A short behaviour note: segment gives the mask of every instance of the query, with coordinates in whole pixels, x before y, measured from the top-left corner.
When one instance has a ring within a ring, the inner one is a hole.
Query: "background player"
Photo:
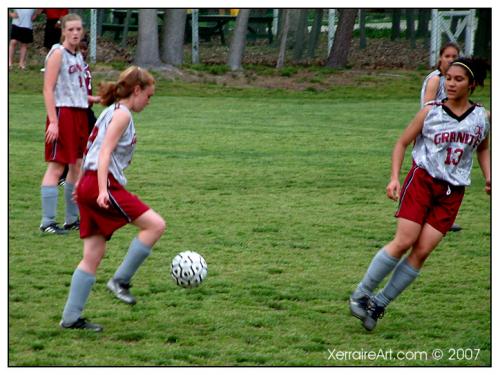
[[[88,128],[89,136],[93,128],[96,121],[96,117],[93,111],[92,107],[94,103],[100,103],[100,96],[93,96],[92,83],[92,76],[90,68],[86,60],[88,52],[88,37],[89,36],[85,35],[80,42],[79,47],[80,52],[84,60],[85,84],[87,88],[88,96],[88,106],[87,110]],[[63,173],[60,178],[58,183],[60,186],[64,186],[69,168],[66,164],[66,166]]]
[[[129,223],[139,227],[139,233],[132,241],[125,259],[107,284],[108,289],[120,300],[129,304],[135,304],[136,300],[130,293],[130,281],[137,270],[151,252],[152,246],[159,240],[165,229],[165,221],[136,196],[128,192],[124,187],[127,181],[124,175],[124,169],[130,164],[136,143],[135,127],[131,112],[141,112],[149,103],[150,97],[154,94],[155,84],[154,78],[146,71],[138,67],[130,67],[122,73],[116,83],[101,85],[100,94],[103,105],[110,105],[101,114],[89,139],[86,155],[83,164],[83,176],[78,180],[75,198],[77,199],[81,213],[80,236],[83,240],[83,258],[73,274],[69,294],[60,324],[62,328],[84,329],[101,332],[102,326],[86,321],[81,315],[95,279],[96,271],[105,253],[106,243],[116,230]]]
[[[464,194],[465,186],[469,185],[472,165],[473,152],[477,150],[477,157],[486,182],[485,190],[489,195],[491,188],[489,142],[488,138],[489,126],[489,115],[482,106],[469,102],[469,96],[477,85],[483,85],[487,66],[483,60],[461,58],[452,63],[446,73],[446,90],[449,98],[444,102],[434,102],[426,106],[418,113],[397,142],[393,152],[391,180],[387,187],[387,196],[394,200],[400,199],[400,205],[396,213],[398,221],[395,238],[375,255],[365,275],[350,299],[350,308],[352,315],[362,320],[364,327],[368,330],[373,330],[389,303],[411,284],[418,275],[426,259],[448,231],[458,212]],[[413,152],[413,166],[408,174],[402,189],[398,179],[406,148],[415,140]],[[383,289],[376,295],[371,295],[384,277],[394,270],[392,276]],[[411,248],[409,255],[402,260],[401,257]]]
[[[421,91],[420,106],[422,109],[429,101],[443,101],[447,96],[445,86],[445,74],[450,64],[459,57],[460,51],[460,47],[456,44],[451,42],[444,45],[440,50],[439,58],[437,66],[435,70],[428,74],[423,83]]]
[[[47,163],[47,169],[43,178],[41,189],[42,211],[42,221],[39,229],[45,233],[65,234],[69,230],[79,229],[78,208],[72,197],[75,182],[78,175],[84,150],[88,136],[88,125],[87,114],[88,102],[83,57],[78,50],[83,31],[81,18],[75,14],[68,14],[62,18],[62,33],[63,43],[54,45],[46,57],[43,92],[47,114],[45,145],[45,159]],[[58,195],[57,186],[65,165],[70,165],[66,183],[64,187],[64,195],[66,207],[65,214],[65,223],[62,229],[55,221],[57,209]]]

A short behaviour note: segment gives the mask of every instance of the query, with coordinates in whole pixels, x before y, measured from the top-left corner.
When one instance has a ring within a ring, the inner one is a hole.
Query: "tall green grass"
[[[200,97],[187,87],[185,97],[179,87],[175,97],[161,89],[144,112],[135,116],[139,144],[132,164],[126,172],[129,179],[128,189],[138,195],[165,218],[169,228],[135,278],[133,290],[139,303],[132,307],[119,303],[106,290],[105,283],[120,263],[136,230],[131,226],[117,232],[109,243],[84,315],[106,327],[102,334],[60,330],[58,325],[73,271],[80,259],[83,245],[75,233],[65,237],[43,236],[38,231],[40,216],[40,182],[45,169],[43,158],[44,107],[41,94],[10,93],[9,106],[9,366],[196,366],[200,365],[257,366],[411,366],[430,365],[491,366],[490,251],[490,199],[483,192],[483,179],[476,164],[458,219],[464,231],[448,235],[430,257],[417,281],[391,305],[374,332],[368,334],[348,312],[347,300],[377,250],[393,237],[395,204],[385,197],[392,145],[418,108],[418,100],[401,96],[387,98],[375,88],[365,92],[363,99],[317,98],[311,94],[262,95],[251,90],[233,96],[231,91]],[[209,264],[209,275],[201,287],[193,290],[180,289],[169,278],[169,262],[176,253],[187,249],[201,252]],[[411,354],[418,351],[427,353],[427,357],[403,360],[384,358],[356,359],[356,353],[383,350]],[[473,359],[451,356],[458,349],[472,349]],[[351,352],[351,359],[332,359],[330,352]],[[432,359],[434,349],[443,350],[444,359]],[[404,171],[411,164],[408,153]],[[60,221],[64,203],[60,200]]]

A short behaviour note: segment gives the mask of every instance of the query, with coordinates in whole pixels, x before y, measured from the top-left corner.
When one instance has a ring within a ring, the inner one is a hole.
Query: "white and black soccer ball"
[[[176,255],[173,259],[171,265],[171,276],[178,286],[185,288],[193,288],[199,286],[207,276],[208,268],[206,261],[201,255],[193,251],[185,251]]]

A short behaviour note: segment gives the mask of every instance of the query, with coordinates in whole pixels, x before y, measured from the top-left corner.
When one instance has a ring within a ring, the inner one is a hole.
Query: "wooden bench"
[[[220,36],[221,44],[225,45],[225,27],[230,21],[234,21],[236,18],[230,15],[198,15],[198,31],[200,38],[207,42],[210,41],[213,36]],[[185,41],[190,42],[191,41],[192,27],[192,14],[187,14],[185,34]]]
[[[127,9],[111,9],[106,21],[102,25],[102,32],[109,31],[113,32],[113,39],[116,41],[120,40],[125,29],[127,17]],[[130,18],[128,22],[128,31],[138,31],[138,22],[139,14],[138,10],[129,10],[130,14],[129,16]],[[160,27],[163,23],[163,19],[164,13],[162,10],[157,12],[159,19],[158,19]]]
[[[225,36],[226,26],[231,22],[235,23],[237,16],[230,15],[218,15],[202,14],[198,16],[198,30],[200,38],[208,42],[215,36],[219,37],[222,45],[226,44]],[[248,28],[247,39],[251,40],[255,40],[259,38],[267,38],[270,44],[273,40],[272,27],[273,19],[273,15],[263,15],[259,16],[250,16],[248,23]],[[127,18],[127,10],[121,9],[112,9],[106,21],[102,25],[102,33],[109,31],[113,33],[113,37],[116,41],[120,40],[125,29]],[[138,31],[138,10],[131,10],[129,16],[128,31]],[[192,14],[188,12],[186,21],[185,38],[186,42],[191,42],[192,22]],[[158,23],[161,28],[164,18],[164,11],[158,11]],[[264,25],[266,29],[264,33],[258,31],[258,25]]]
[[[232,15],[198,15],[198,22],[199,36],[206,41],[210,41],[213,36],[220,36],[221,44],[225,45],[225,26],[230,22],[235,22],[237,17]],[[265,15],[261,16],[249,16],[247,39],[253,40],[264,37],[268,39],[269,43],[272,43],[273,39],[272,29],[273,17],[272,15]],[[186,24],[186,39],[189,40],[191,34],[192,14],[188,14]],[[259,33],[258,31],[257,25],[265,25],[266,33]]]

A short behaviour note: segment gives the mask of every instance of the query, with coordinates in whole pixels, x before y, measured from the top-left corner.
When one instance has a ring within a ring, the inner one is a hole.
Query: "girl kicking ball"
[[[100,92],[101,103],[108,106],[99,117],[89,138],[83,162],[82,172],[75,189],[75,197],[80,209],[80,236],[83,240],[83,257],[73,274],[68,298],[64,309],[60,326],[66,329],[84,329],[94,331],[102,331],[102,327],[86,320],[81,315],[95,280],[96,271],[105,253],[106,243],[115,231],[129,223],[137,227],[139,231],[138,235],[133,239],[124,260],[107,284],[107,288],[120,300],[128,304],[135,304],[136,300],[130,292],[130,281],[140,266],[150,254],[153,246],[161,237],[165,229],[165,223],[161,216],[152,210],[136,196],[128,192],[124,187],[128,183],[123,171],[131,162],[137,139],[132,112],[141,112],[149,103],[150,97],[154,95],[155,81],[149,72],[134,65],[123,72],[116,83],[102,84]]]

